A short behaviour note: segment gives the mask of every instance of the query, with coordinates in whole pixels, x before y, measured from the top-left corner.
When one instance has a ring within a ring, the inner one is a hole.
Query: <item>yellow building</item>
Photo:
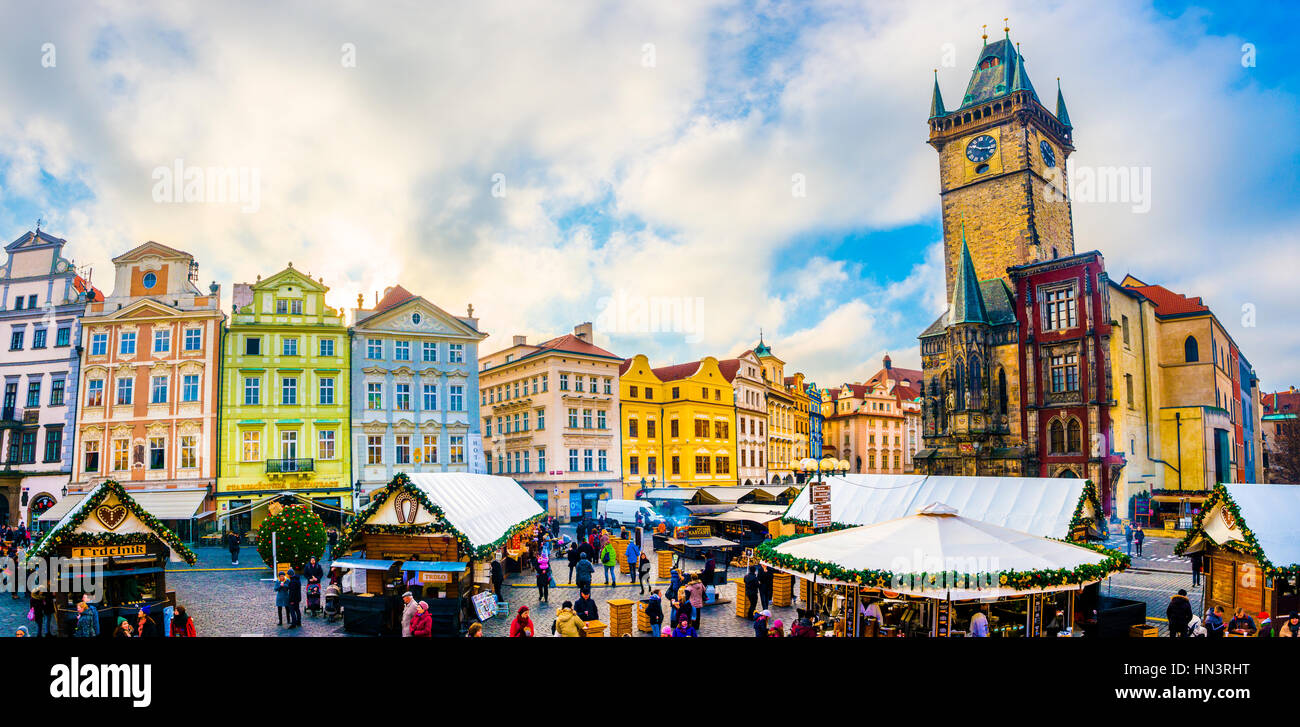
[[[700,361],[652,369],[645,354],[624,361],[619,371],[624,497],[631,498],[642,487],[668,486],[695,487],[710,485],[733,485],[737,484],[735,413],[732,385],[723,374],[715,357],[706,357]]]
[[[797,373],[792,376],[784,377],[783,383],[793,402],[794,418],[793,426],[791,462],[795,463],[810,457],[809,437],[811,400],[806,390],[805,377],[804,373]]]
[[[762,365],[762,371],[767,388],[768,446],[768,460],[767,473],[768,481],[775,484],[793,484],[795,480],[793,474],[793,463],[799,460],[795,457],[796,439],[796,420],[800,418],[794,395],[785,387],[784,362],[775,356],[768,345],[761,340],[754,350]]]

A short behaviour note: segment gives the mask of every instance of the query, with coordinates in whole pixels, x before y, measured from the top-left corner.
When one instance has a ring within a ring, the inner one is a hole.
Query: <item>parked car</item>
[[[633,526],[637,524],[637,516],[640,512],[643,525],[652,525],[665,520],[662,516],[658,514],[650,503],[638,500],[630,500],[611,499],[598,501],[597,510],[597,515],[624,525]]]

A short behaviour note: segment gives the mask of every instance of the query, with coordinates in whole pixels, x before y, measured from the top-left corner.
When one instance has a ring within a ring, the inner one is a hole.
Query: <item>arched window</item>
[[[1077,473],[1072,470],[1067,468],[1063,470],[1058,474],[1058,478],[1075,479],[1079,477]]]
[[[1008,412],[1008,399],[1005,369],[999,368],[998,381],[998,401],[999,413],[1006,416]]]
[[[1199,349],[1198,344],[1194,336],[1189,335],[1185,340],[1184,346],[1185,354],[1185,361],[1190,363],[1199,361]]]
[[[955,389],[955,409],[959,411],[965,409],[965,380],[962,363],[959,358],[954,365],[954,371],[953,382]]]
[[[1072,419],[1067,428],[1067,451],[1074,453],[1082,451],[1081,438],[1081,425],[1078,419]]]
[[[1065,434],[1064,427],[1061,421],[1057,420],[1052,422],[1049,428],[1049,452],[1053,454],[1060,454],[1064,452],[1065,448]]]
[[[972,356],[969,362],[969,383],[971,394],[971,407],[977,409],[982,408],[982,381],[980,360],[978,357]]]

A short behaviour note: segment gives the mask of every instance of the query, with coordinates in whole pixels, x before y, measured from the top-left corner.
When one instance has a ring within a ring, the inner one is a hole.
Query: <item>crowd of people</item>
[[[1293,638],[1300,637],[1300,613],[1293,612],[1283,619],[1275,620],[1268,611],[1260,611],[1254,618],[1243,608],[1236,608],[1232,619],[1226,619],[1226,610],[1221,606],[1214,606],[1208,609],[1202,618],[1193,611],[1186,589],[1180,589],[1171,599],[1166,612],[1170,638],[1216,638],[1231,635],[1246,637],[1272,637]]]

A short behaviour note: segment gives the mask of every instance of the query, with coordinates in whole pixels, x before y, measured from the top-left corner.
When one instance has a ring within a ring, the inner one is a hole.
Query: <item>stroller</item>
[[[325,590],[324,614],[327,622],[333,622],[342,617],[342,611],[340,603],[340,590],[338,585],[331,583]]]
[[[307,603],[306,610],[308,614],[317,617],[321,614],[321,587],[319,581],[314,578],[308,584],[306,589]]]

